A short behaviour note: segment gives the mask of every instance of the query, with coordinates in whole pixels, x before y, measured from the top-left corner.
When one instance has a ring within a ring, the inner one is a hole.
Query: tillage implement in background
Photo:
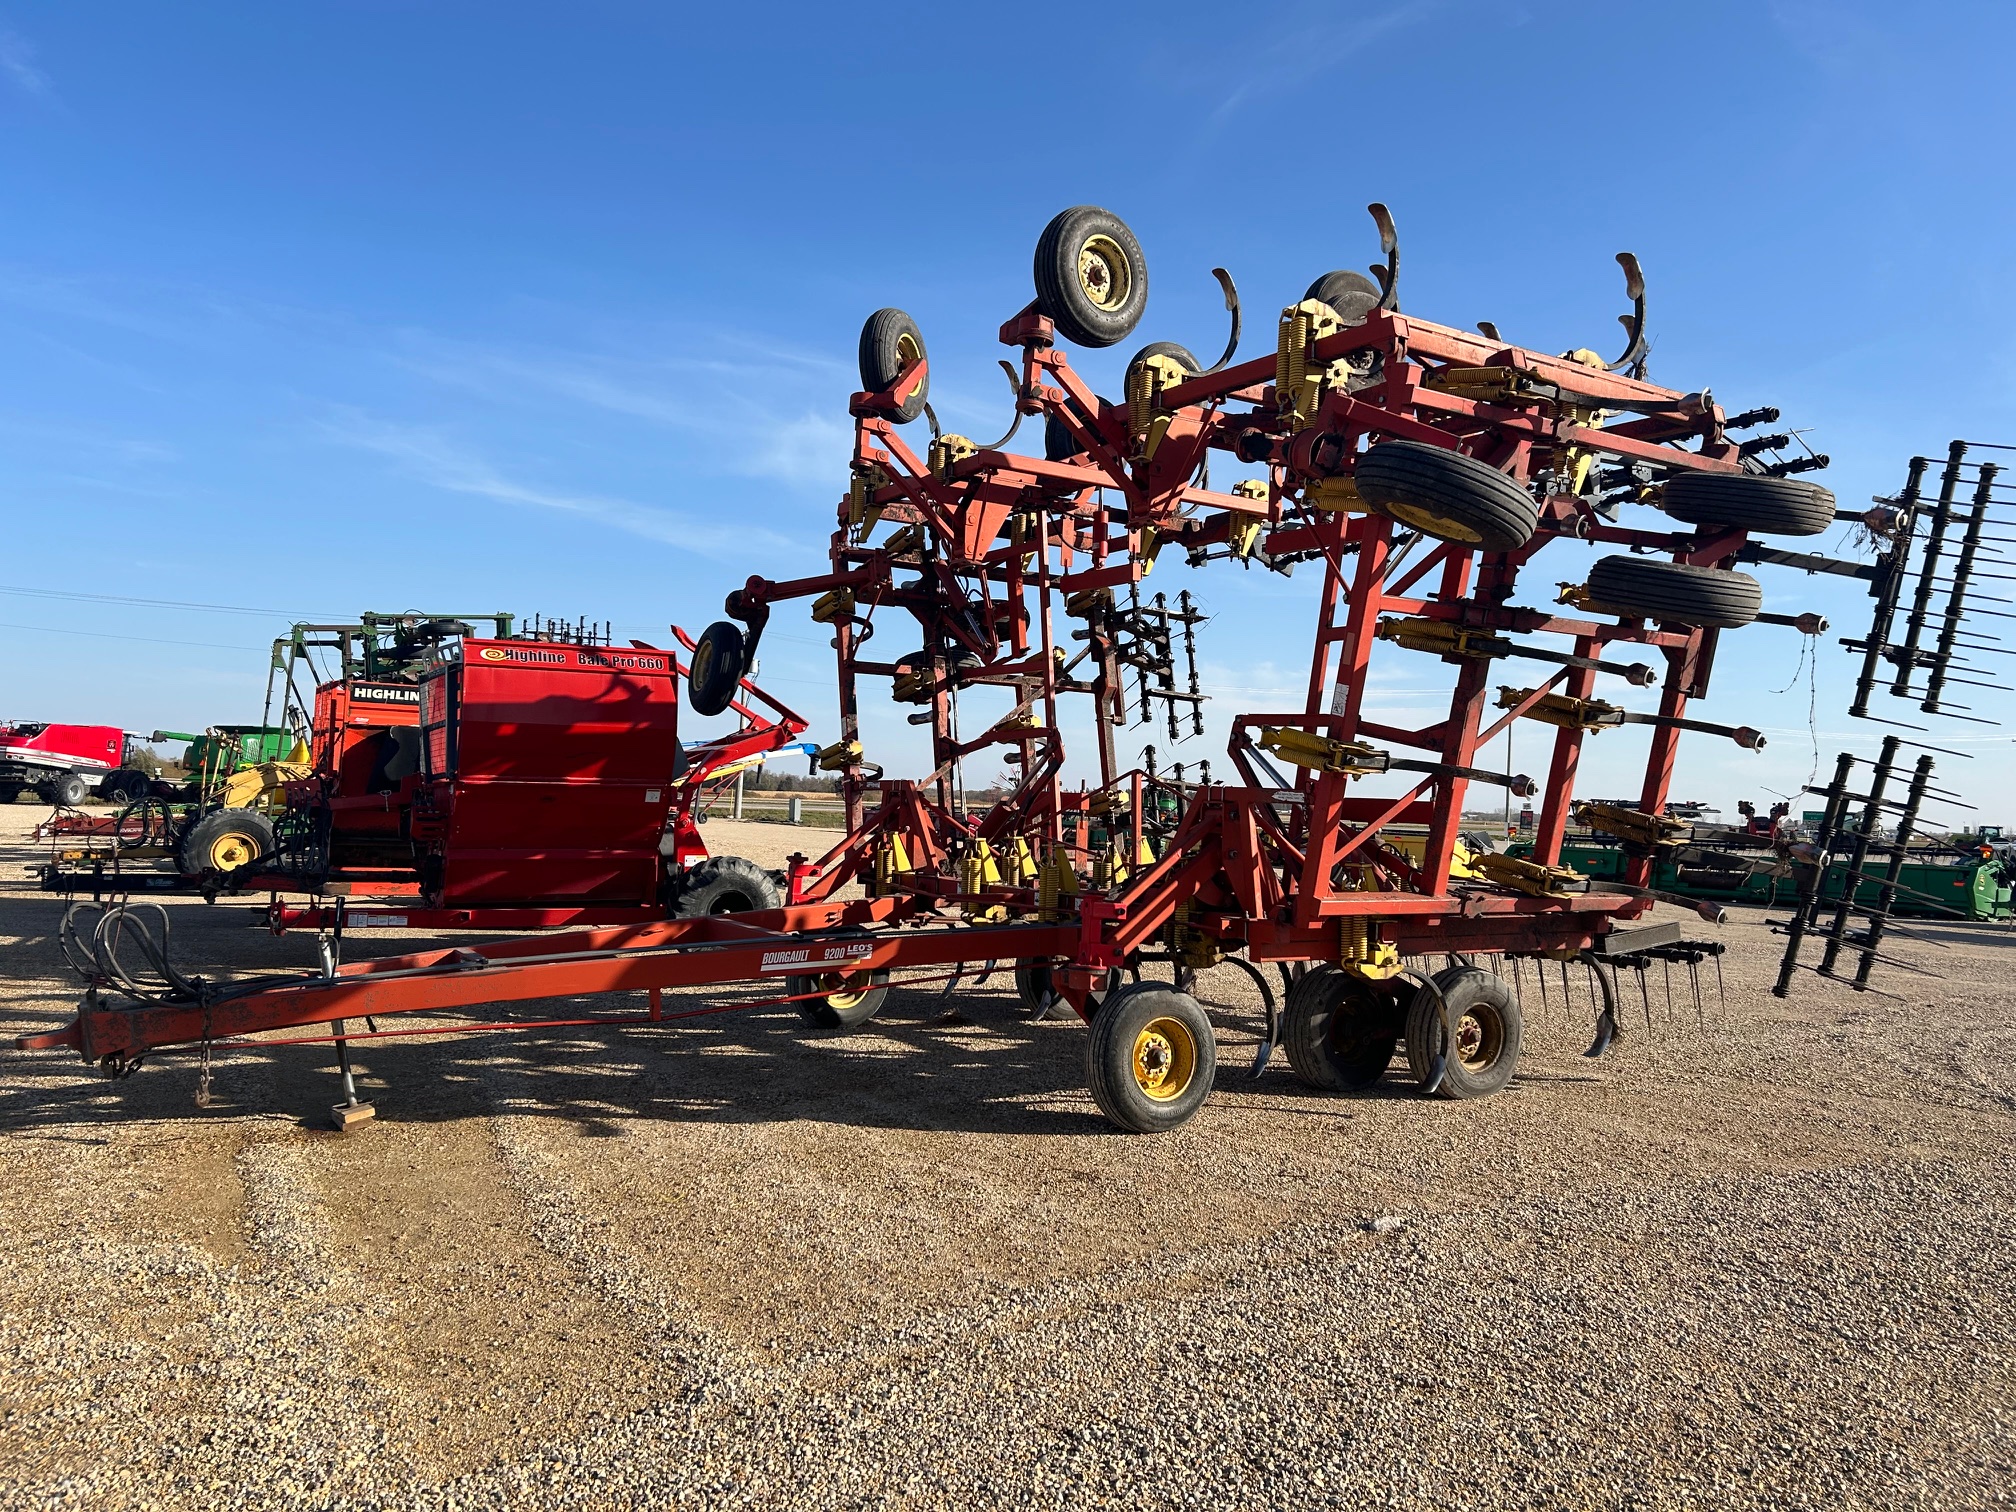
[[[1683,731],[1761,745],[1755,730],[1698,718],[1722,635],[1812,630],[1812,618],[1763,614],[1759,581],[1738,568],[1762,537],[1817,535],[1837,519],[1829,491],[1797,475],[1825,459],[1783,456],[1771,409],[1729,416],[1706,388],[1668,390],[1647,379],[1644,280],[1627,254],[1623,352],[1556,355],[1402,313],[1395,227],[1373,206],[1385,256],[1375,276],[1327,272],[1281,312],[1267,354],[1236,362],[1242,312],[1233,279],[1216,269],[1231,319],[1224,353],[1208,365],[1172,341],[1143,346],[1110,399],[1078,376],[1067,346],[1109,348],[1133,334],[1146,306],[1149,270],[1128,226],[1094,206],[1057,215],[1035,251],[1036,299],[1000,326],[1013,409],[1003,436],[980,443],[937,426],[924,333],[902,310],[877,310],[862,329],[851,470],[821,573],[741,584],[692,652],[689,705],[704,714],[727,708],[778,605],[801,599],[835,644],[841,728],[814,761],[839,779],[849,831],[823,858],[793,862],[783,907],[336,965],[305,975],[212,985],[115,969],[117,922],[78,944],[90,987],[76,1022],[29,1043],[68,1046],[114,1071],[161,1047],[390,1015],[608,992],[648,994],[648,1010],[568,1020],[633,1024],[788,1001],[826,1028],[862,1024],[900,981],[945,983],[1012,967],[1031,1013],[1067,1008],[1087,1018],[1090,1090],[1113,1123],[1142,1132],[1182,1125],[1211,1090],[1216,1042],[1188,974],[1226,960],[1251,973],[1269,1004],[1269,1040],[1310,1085],[1339,1091],[1377,1082],[1400,1049],[1422,1088],[1456,1098],[1490,1095],[1513,1075],[1523,1024],[1505,961],[1585,962],[1606,1001],[1598,1046],[1616,1029],[1616,970],[1693,948],[1676,925],[1624,929],[1653,903],[1651,856],[1631,856],[1617,879],[1589,879],[1558,864],[1585,736],[1628,723],[1647,753],[1632,813],[1662,817]],[[1136,722],[1173,743],[1202,729],[1195,651],[1205,612],[1195,591],[1166,582],[1182,564],[1321,574],[1304,694],[1292,707],[1231,712],[1228,781],[1121,758],[1119,737]],[[1533,853],[1517,860],[1463,842],[1465,796],[1480,783],[1538,795]],[[859,700],[880,685],[932,739],[932,770],[916,780],[889,776],[865,746]],[[1448,669],[1447,712],[1421,728],[1373,718],[1364,701],[1376,665]],[[1551,759],[1539,780],[1482,767],[1480,749],[1520,718],[1553,726]],[[1091,715],[1097,782],[1067,785],[1063,731],[1071,699]],[[1015,774],[1001,802],[969,804],[965,769],[976,760]],[[1606,551],[1557,597],[1556,543],[1594,543]],[[665,990],[751,982],[784,990],[683,1006]],[[1657,688],[1655,712],[1625,711],[1608,690]],[[1361,794],[1364,778],[1398,773],[1396,795]],[[1287,987],[1276,1013],[1264,965]],[[1026,425],[1040,446],[1011,451]]]

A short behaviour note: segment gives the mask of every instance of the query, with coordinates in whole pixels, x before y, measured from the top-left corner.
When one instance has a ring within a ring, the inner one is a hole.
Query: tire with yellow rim
[[[1216,1072],[1215,1040],[1209,1019],[1195,998],[1164,983],[1139,983],[1114,992],[1094,1013],[1088,1031],[1087,1072],[1091,1091],[1102,1113],[1114,1124],[1131,1132],[1151,1133],[1173,1129],[1188,1121],[1208,1097]]]
[[[1441,996],[1425,987],[1417,993],[1408,1011],[1405,1040],[1410,1072],[1424,1088],[1431,1082],[1438,1060],[1443,1074],[1434,1089],[1438,1095],[1453,1099],[1472,1099],[1493,1095],[1508,1085],[1515,1071],[1523,1037],[1523,1018],[1516,995],[1505,978],[1480,968],[1459,966],[1436,974],[1433,981]],[[1449,1023],[1454,1023],[1455,1044],[1444,1059]]]
[[[1098,206],[1076,206],[1058,213],[1047,225],[1036,248],[1033,273],[1038,307],[1053,323],[1059,335],[1079,345],[1098,348],[1115,345],[1132,333],[1144,313],[1148,286],[1145,258],[1134,234],[1120,218]]]
[[[818,1028],[849,1030],[865,1024],[879,1012],[888,995],[889,973],[885,968],[860,972],[830,972],[816,976],[794,976],[789,979],[788,992],[797,1000],[794,1005],[807,1022]]]
[[[1527,543],[1537,530],[1538,506],[1524,485],[1489,464],[1456,451],[1419,442],[1388,440],[1371,447],[1358,461],[1352,476],[1360,496],[1382,513],[1433,538],[1492,552],[1516,550]]]
[[[276,845],[274,827],[265,815],[249,809],[224,808],[202,815],[183,832],[177,847],[178,868],[187,876],[226,875],[248,867],[274,852]]]

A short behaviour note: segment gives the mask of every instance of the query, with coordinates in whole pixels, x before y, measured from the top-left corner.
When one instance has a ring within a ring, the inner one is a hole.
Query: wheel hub
[[[1195,1043],[1187,1026],[1172,1018],[1157,1018],[1138,1032],[1133,1046],[1132,1067],[1137,1086],[1146,1096],[1159,1101],[1174,1100],[1191,1085],[1196,1072],[1197,1058]]]
[[[1106,236],[1093,236],[1081,246],[1077,261],[1078,276],[1083,291],[1100,309],[1113,310],[1124,304],[1130,289],[1130,276],[1126,257],[1116,242]]]

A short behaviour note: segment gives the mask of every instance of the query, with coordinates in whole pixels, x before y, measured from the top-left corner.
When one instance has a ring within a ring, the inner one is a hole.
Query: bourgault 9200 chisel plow
[[[115,1072],[154,1048],[308,1025],[386,1016],[597,992],[649,991],[650,1011],[567,1021],[629,1023],[794,1001],[814,1024],[849,1028],[873,1016],[894,980],[950,982],[1012,963],[1032,1011],[1065,1004],[1089,1020],[1088,1076],[1099,1107],[1119,1126],[1147,1132],[1184,1123],[1208,1094],[1217,1062],[1212,1031],[1187,974],[1225,958],[1254,976],[1294,1071],[1313,1086],[1340,1091],[1378,1081],[1401,1045],[1421,1086],[1453,1097],[1487,1096],[1510,1079],[1522,1037],[1519,1001],[1504,975],[1472,963],[1427,973],[1422,957],[1586,959],[1614,1009],[1614,969],[1678,941],[1678,927],[1618,930],[1651,906],[1649,853],[1598,885],[1557,865],[1584,736],[1628,721],[1598,690],[1606,677],[1660,690],[1649,727],[1638,814],[1657,829],[1683,729],[1761,745],[1756,731],[1695,720],[1722,632],[1763,621],[1759,584],[1733,567],[1754,534],[1814,535],[1834,522],[1833,496],[1772,457],[1783,438],[1733,439],[1776,412],[1727,416],[1705,389],[1681,393],[1646,381],[1643,280],[1628,253],[1625,352],[1552,355],[1401,314],[1394,226],[1375,205],[1385,256],[1375,278],[1330,272],[1281,313],[1272,353],[1238,364],[1239,297],[1222,269],[1232,339],[1209,368],[1172,342],[1142,348],[1116,401],[1087,386],[1060,343],[1106,348],[1129,337],[1147,303],[1147,267],[1132,232],[1108,211],[1080,206],[1053,219],[1035,253],[1036,299],[1001,326],[1016,416],[1006,436],[985,446],[937,428],[923,333],[901,310],[877,310],[862,331],[852,470],[824,573],[788,581],[748,579],[694,650],[688,700],[703,714],[722,709],[779,602],[805,598],[838,652],[840,735],[816,760],[841,780],[850,832],[821,861],[796,860],[781,910],[525,940],[342,966],[291,979],[211,985],[168,973],[143,1002],[119,987],[102,924],[82,964],[92,983],[75,1023],[29,1043],[72,1046]],[[1144,711],[1177,738],[1202,728],[1193,647],[1201,612],[1185,593],[1145,592],[1150,565],[1184,560],[1321,572],[1305,696],[1298,707],[1231,716],[1232,783],[1122,767],[1116,735]],[[1479,767],[1479,750],[1521,716],[1556,727],[1530,860],[1464,846],[1462,806],[1473,784],[1536,785]],[[931,736],[934,768],[921,782],[887,777],[863,748],[860,688],[881,678]],[[1420,729],[1383,722],[1366,711],[1371,668],[1389,656],[1442,662],[1453,681],[1447,715]],[[1550,605],[1531,593],[1535,556],[1563,540],[1615,548]],[[1062,705],[1086,698],[1098,736],[1096,785],[1066,786]],[[977,813],[965,803],[962,764],[985,759],[1017,774],[1009,796]],[[784,979],[782,994],[677,1007],[661,990]],[[1546,679],[1491,694],[1497,662],[1543,662]],[[1397,796],[1354,794],[1361,778],[1405,773]],[[1008,450],[1025,421],[1041,421],[1042,455]],[[1257,963],[1278,963],[1289,986],[1281,1015]],[[929,443],[913,448],[902,427],[928,417]],[[1248,478],[1214,489],[1211,466]]]

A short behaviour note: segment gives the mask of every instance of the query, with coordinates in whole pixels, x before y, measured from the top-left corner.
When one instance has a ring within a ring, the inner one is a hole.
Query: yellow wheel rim
[[[689,683],[701,683],[705,681],[710,671],[714,656],[714,646],[712,640],[704,640],[696,647],[689,669],[688,677]]]
[[[1124,305],[1131,290],[1131,270],[1126,255],[1117,243],[1105,235],[1096,235],[1087,239],[1080,247],[1077,260],[1077,270],[1081,288],[1094,304],[1104,310],[1115,310]]]
[[[1182,1096],[1195,1079],[1198,1063],[1197,1044],[1190,1028],[1178,1019],[1164,1016],[1154,1019],[1137,1033],[1132,1051],[1132,1068],[1137,1085],[1145,1096],[1158,1101],[1170,1101]]]
[[[1388,515],[1440,539],[1473,545],[1482,542],[1482,533],[1465,524],[1436,514],[1432,510],[1409,504],[1388,503],[1383,506]]]
[[[819,986],[833,988],[825,998],[826,1005],[837,1012],[845,1012],[859,1006],[868,995],[872,985],[868,978],[858,975],[851,977],[834,973],[823,976],[820,980]]]
[[[1456,1056],[1467,1071],[1480,1072],[1495,1064],[1503,1050],[1504,1032],[1502,1019],[1495,1013],[1480,1014],[1471,1012],[1458,1021],[1456,1028]]]
[[[258,848],[251,838],[241,834],[231,833],[219,837],[210,845],[208,857],[210,868],[219,871],[230,871],[249,864],[258,857]]]
[[[907,331],[897,337],[896,346],[898,361],[898,376],[913,363],[921,359],[922,355],[915,338]]]

